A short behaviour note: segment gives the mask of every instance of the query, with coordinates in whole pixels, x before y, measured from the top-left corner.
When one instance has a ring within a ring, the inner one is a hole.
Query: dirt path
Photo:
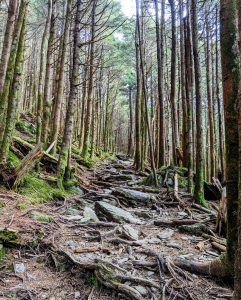
[[[192,207],[188,197],[185,193],[178,191],[179,200],[178,204],[172,189],[162,189],[160,193],[142,192],[136,190],[149,190],[138,183],[143,177],[132,169],[132,161],[119,159],[115,161],[107,161],[96,166],[95,170],[83,171],[85,188],[78,190],[78,195],[69,199],[56,199],[44,205],[29,208],[21,211],[16,204],[20,196],[13,193],[0,192],[0,196],[4,204],[1,213],[0,227],[18,232],[18,240],[15,245],[10,241],[11,247],[5,250],[6,254],[0,263],[0,299],[89,299],[158,299],[231,299],[232,291],[225,282],[217,282],[207,277],[194,275],[180,269],[172,263],[176,257],[198,261],[210,261],[221,253],[211,245],[215,225],[214,214]],[[192,222],[203,225],[194,232]]]

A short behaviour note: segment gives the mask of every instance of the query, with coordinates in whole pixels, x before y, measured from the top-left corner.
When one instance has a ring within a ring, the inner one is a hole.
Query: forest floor
[[[12,192],[0,191],[2,207],[0,211],[0,238],[7,236],[5,243],[7,247],[1,249],[2,255],[0,262],[0,299],[47,299],[51,300],[70,299],[106,300],[117,299],[216,299],[232,299],[232,286],[224,281],[217,281],[207,276],[201,276],[189,273],[177,267],[173,262],[177,257],[203,262],[212,260],[220,255],[220,250],[216,249],[215,238],[221,241],[217,248],[224,248],[225,241],[213,233],[215,229],[215,213],[211,210],[204,211],[197,207],[193,207],[189,195],[179,189],[179,203],[173,196],[173,188],[163,188],[159,191],[136,183],[143,179],[142,173],[134,171],[132,161],[119,156],[120,159],[102,161],[96,165],[94,169],[83,172],[85,186],[79,189],[77,195],[66,198],[60,197],[44,204],[32,204],[28,198]],[[19,203],[27,204],[25,209],[20,209]],[[203,225],[195,231],[193,225]]]

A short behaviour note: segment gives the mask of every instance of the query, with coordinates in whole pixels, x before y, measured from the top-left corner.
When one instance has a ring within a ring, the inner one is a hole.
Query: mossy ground
[[[55,185],[51,185],[44,180],[39,178],[37,173],[33,172],[26,175],[23,179],[18,188],[18,193],[25,196],[29,198],[32,204],[36,204],[43,203],[49,201],[54,198],[65,197],[67,196],[75,193],[74,187],[74,183],[71,184],[64,189],[60,189],[56,186]]]
[[[8,161],[9,161],[14,165],[12,166],[17,167],[19,165],[20,161],[20,159],[11,151],[9,151],[8,156]]]

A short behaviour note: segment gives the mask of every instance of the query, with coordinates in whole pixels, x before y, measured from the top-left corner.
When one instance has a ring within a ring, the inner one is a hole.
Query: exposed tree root
[[[224,257],[222,257],[222,256],[218,258],[209,262],[202,263],[188,260],[179,258],[175,259],[174,264],[180,268],[190,272],[193,273],[211,276],[211,277],[222,278],[230,278],[230,273],[228,270]]]

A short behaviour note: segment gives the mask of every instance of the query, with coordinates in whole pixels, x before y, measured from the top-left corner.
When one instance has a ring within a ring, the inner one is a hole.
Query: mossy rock
[[[33,212],[32,213],[32,218],[37,221],[39,222],[52,223],[53,221],[53,217],[49,215],[41,213],[35,211]]]
[[[163,166],[156,172],[161,175],[164,176],[168,170],[169,174],[173,174],[177,173],[179,176],[183,177],[187,177],[188,173],[188,169],[184,167],[170,166]]]
[[[140,183],[146,186],[155,186],[155,179],[153,173],[149,174],[145,179],[143,179]],[[157,175],[157,181],[158,185],[161,185],[163,180],[162,181],[162,177]]]
[[[29,134],[36,134],[36,127],[35,125],[31,123],[26,120],[20,119],[16,124],[16,128],[19,132]]]
[[[0,243],[2,243],[4,245],[17,245],[18,243],[18,231],[14,230],[15,229],[0,228]]]

